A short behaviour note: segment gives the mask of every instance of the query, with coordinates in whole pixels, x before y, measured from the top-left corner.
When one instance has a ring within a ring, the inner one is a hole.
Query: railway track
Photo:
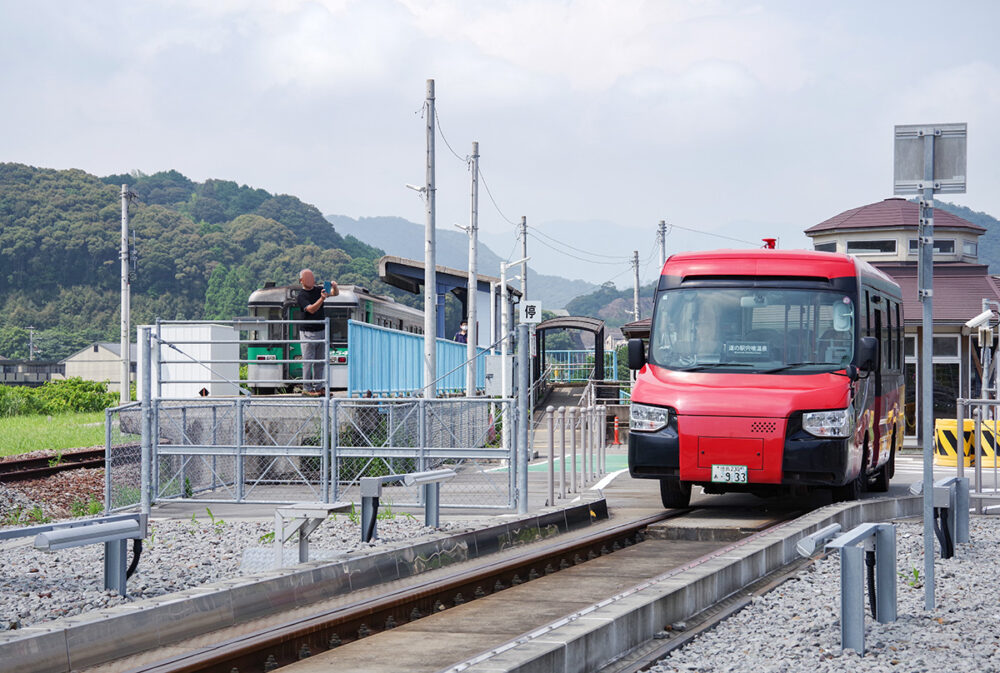
[[[460,570],[360,599],[250,632],[171,658],[129,669],[131,673],[228,673],[267,672],[289,665],[288,672],[308,673],[314,670],[412,670],[397,657],[421,657],[411,651],[400,651],[401,645],[377,642],[403,635],[408,628],[420,630],[450,614],[452,619],[476,621],[482,617],[460,617],[460,610],[476,612],[477,599],[485,599],[478,611],[493,615],[503,613],[506,608],[488,605],[490,600],[504,600],[508,606],[526,604],[526,596],[547,596],[545,584],[563,576],[563,605],[538,606],[537,615],[572,613],[577,606],[597,602],[669,567],[679,567],[724,547],[728,543],[679,540],[646,542],[646,528],[663,520],[685,515],[685,510],[646,516],[566,541],[532,545],[513,556],[484,563],[475,568]],[[380,668],[369,658],[378,652],[389,654],[388,668]],[[484,649],[475,645],[472,652],[458,653],[442,665],[448,666]],[[577,584],[581,578],[597,592],[592,597]],[[533,628],[528,622],[514,626],[516,633]],[[642,571],[628,566],[645,560]],[[455,633],[444,633],[442,639]]]
[[[100,468],[105,466],[105,450],[101,448],[64,452],[54,457],[30,458],[10,460],[0,463],[0,483],[6,483],[36,479],[48,477],[63,471],[84,468]]]

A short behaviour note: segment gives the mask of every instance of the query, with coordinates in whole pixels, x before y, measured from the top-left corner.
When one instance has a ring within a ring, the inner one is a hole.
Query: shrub
[[[10,416],[34,414],[52,414],[72,412],[97,412],[118,404],[118,394],[107,392],[107,383],[88,381],[78,378],[72,378],[66,380],[50,381],[37,388],[31,388],[20,386],[0,386],[0,416]]]

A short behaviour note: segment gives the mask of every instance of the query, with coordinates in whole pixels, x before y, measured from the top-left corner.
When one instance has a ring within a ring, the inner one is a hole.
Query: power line
[[[556,252],[571,258],[584,262],[592,264],[617,265],[624,263],[622,260],[609,261],[604,261],[587,259],[570,253],[564,250],[559,249],[551,245],[544,240],[536,236],[532,232],[531,236],[538,242]]]
[[[615,256],[605,255],[598,253],[594,253],[571,245],[546,234],[539,229],[529,225],[530,230],[531,229],[536,233],[546,238],[555,243],[580,253],[594,257],[620,261],[630,259],[630,257],[622,256]]]
[[[468,164],[471,159],[467,156],[463,157],[456,153],[447,140],[441,126],[440,119],[435,107],[434,115],[439,134],[447,147],[455,157],[464,163]]]
[[[482,183],[485,188],[491,202],[497,211],[504,220],[513,226],[519,226],[515,222],[507,217],[502,211],[498,205],[487,182],[480,166],[479,169],[479,177]]]
[[[702,231],[694,228],[686,227],[671,223],[673,224],[668,225],[672,228],[679,228],[687,231],[729,240],[756,246],[759,245],[755,242],[706,231]]]

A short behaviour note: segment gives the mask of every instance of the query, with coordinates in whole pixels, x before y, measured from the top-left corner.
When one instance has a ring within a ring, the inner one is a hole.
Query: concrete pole
[[[426,125],[426,183],[425,187],[426,209],[425,244],[424,312],[424,398],[436,398],[436,365],[437,303],[435,241],[435,169],[434,156],[435,102],[434,79],[429,79],[426,83],[426,101],[425,105]]]
[[[466,393],[468,397],[472,397],[476,394],[478,330],[477,297],[478,293],[477,258],[478,234],[478,186],[479,142],[472,142],[471,170],[472,174],[471,193],[471,205],[469,239],[469,276],[467,292],[467,312],[468,328],[466,383]]]
[[[29,354],[28,360],[33,362],[35,349],[34,347],[33,338],[35,327],[33,326],[28,326],[29,336]]]
[[[500,294],[501,308],[500,335],[499,334],[501,357],[501,391],[504,398],[510,398],[510,384],[507,363],[507,357],[509,352],[508,337],[510,330],[509,300],[506,275],[507,271],[507,263],[500,262]]]
[[[636,250],[633,254],[633,259],[632,264],[634,272],[634,285],[633,308],[633,314],[636,321],[641,319],[639,305],[639,264],[638,251]]]
[[[529,356],[529,332],[527,323],[519,323],[518,328],[518,376],[519,380],[517,404],[518,408],[518,426],[517,457],[519,481],[518,513],[525,514],[528,510],[528,466],[530,451],[528,444],[528,398],[530,387]]]
[[[666,247],[665,243],[666,231],[666,224],[664,220],[660,220],[658,227],[658,240],[660,249],[659,254],[659,267],[661,271],[665,263],[666,257]]]
[[[521,291],[522,295],[521,300],[523,301],[528,298],[527,291],[527,232],[526,217],[522,215],[520,227],[521,229],[522,259],[524,260],[521,264]]]
[[[121,303],[120,314],[120,403],[125,404],[130,401],[130,308],[129,251],[129,217],[128,206],[129,194],[127,184],[121,184],[121,238],[120,242],[121,280],[120,299]]]

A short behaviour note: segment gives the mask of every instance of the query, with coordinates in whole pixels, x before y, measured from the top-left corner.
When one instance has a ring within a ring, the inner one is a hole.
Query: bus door
[[[887,406],[885,396],[886,389],[884,380],[890,365],[889,351],[890,343],[888,336],[888,321],[886,301],[883,297],[869,294],[869,335],[879,339],[879,349],[876,361],[876,369],[870,375],[874,377],[874,403],[872,411],[873,434],[870,446],[871,455],[870,459],[873,466],[877,465],[886,435],[886,413]]]

